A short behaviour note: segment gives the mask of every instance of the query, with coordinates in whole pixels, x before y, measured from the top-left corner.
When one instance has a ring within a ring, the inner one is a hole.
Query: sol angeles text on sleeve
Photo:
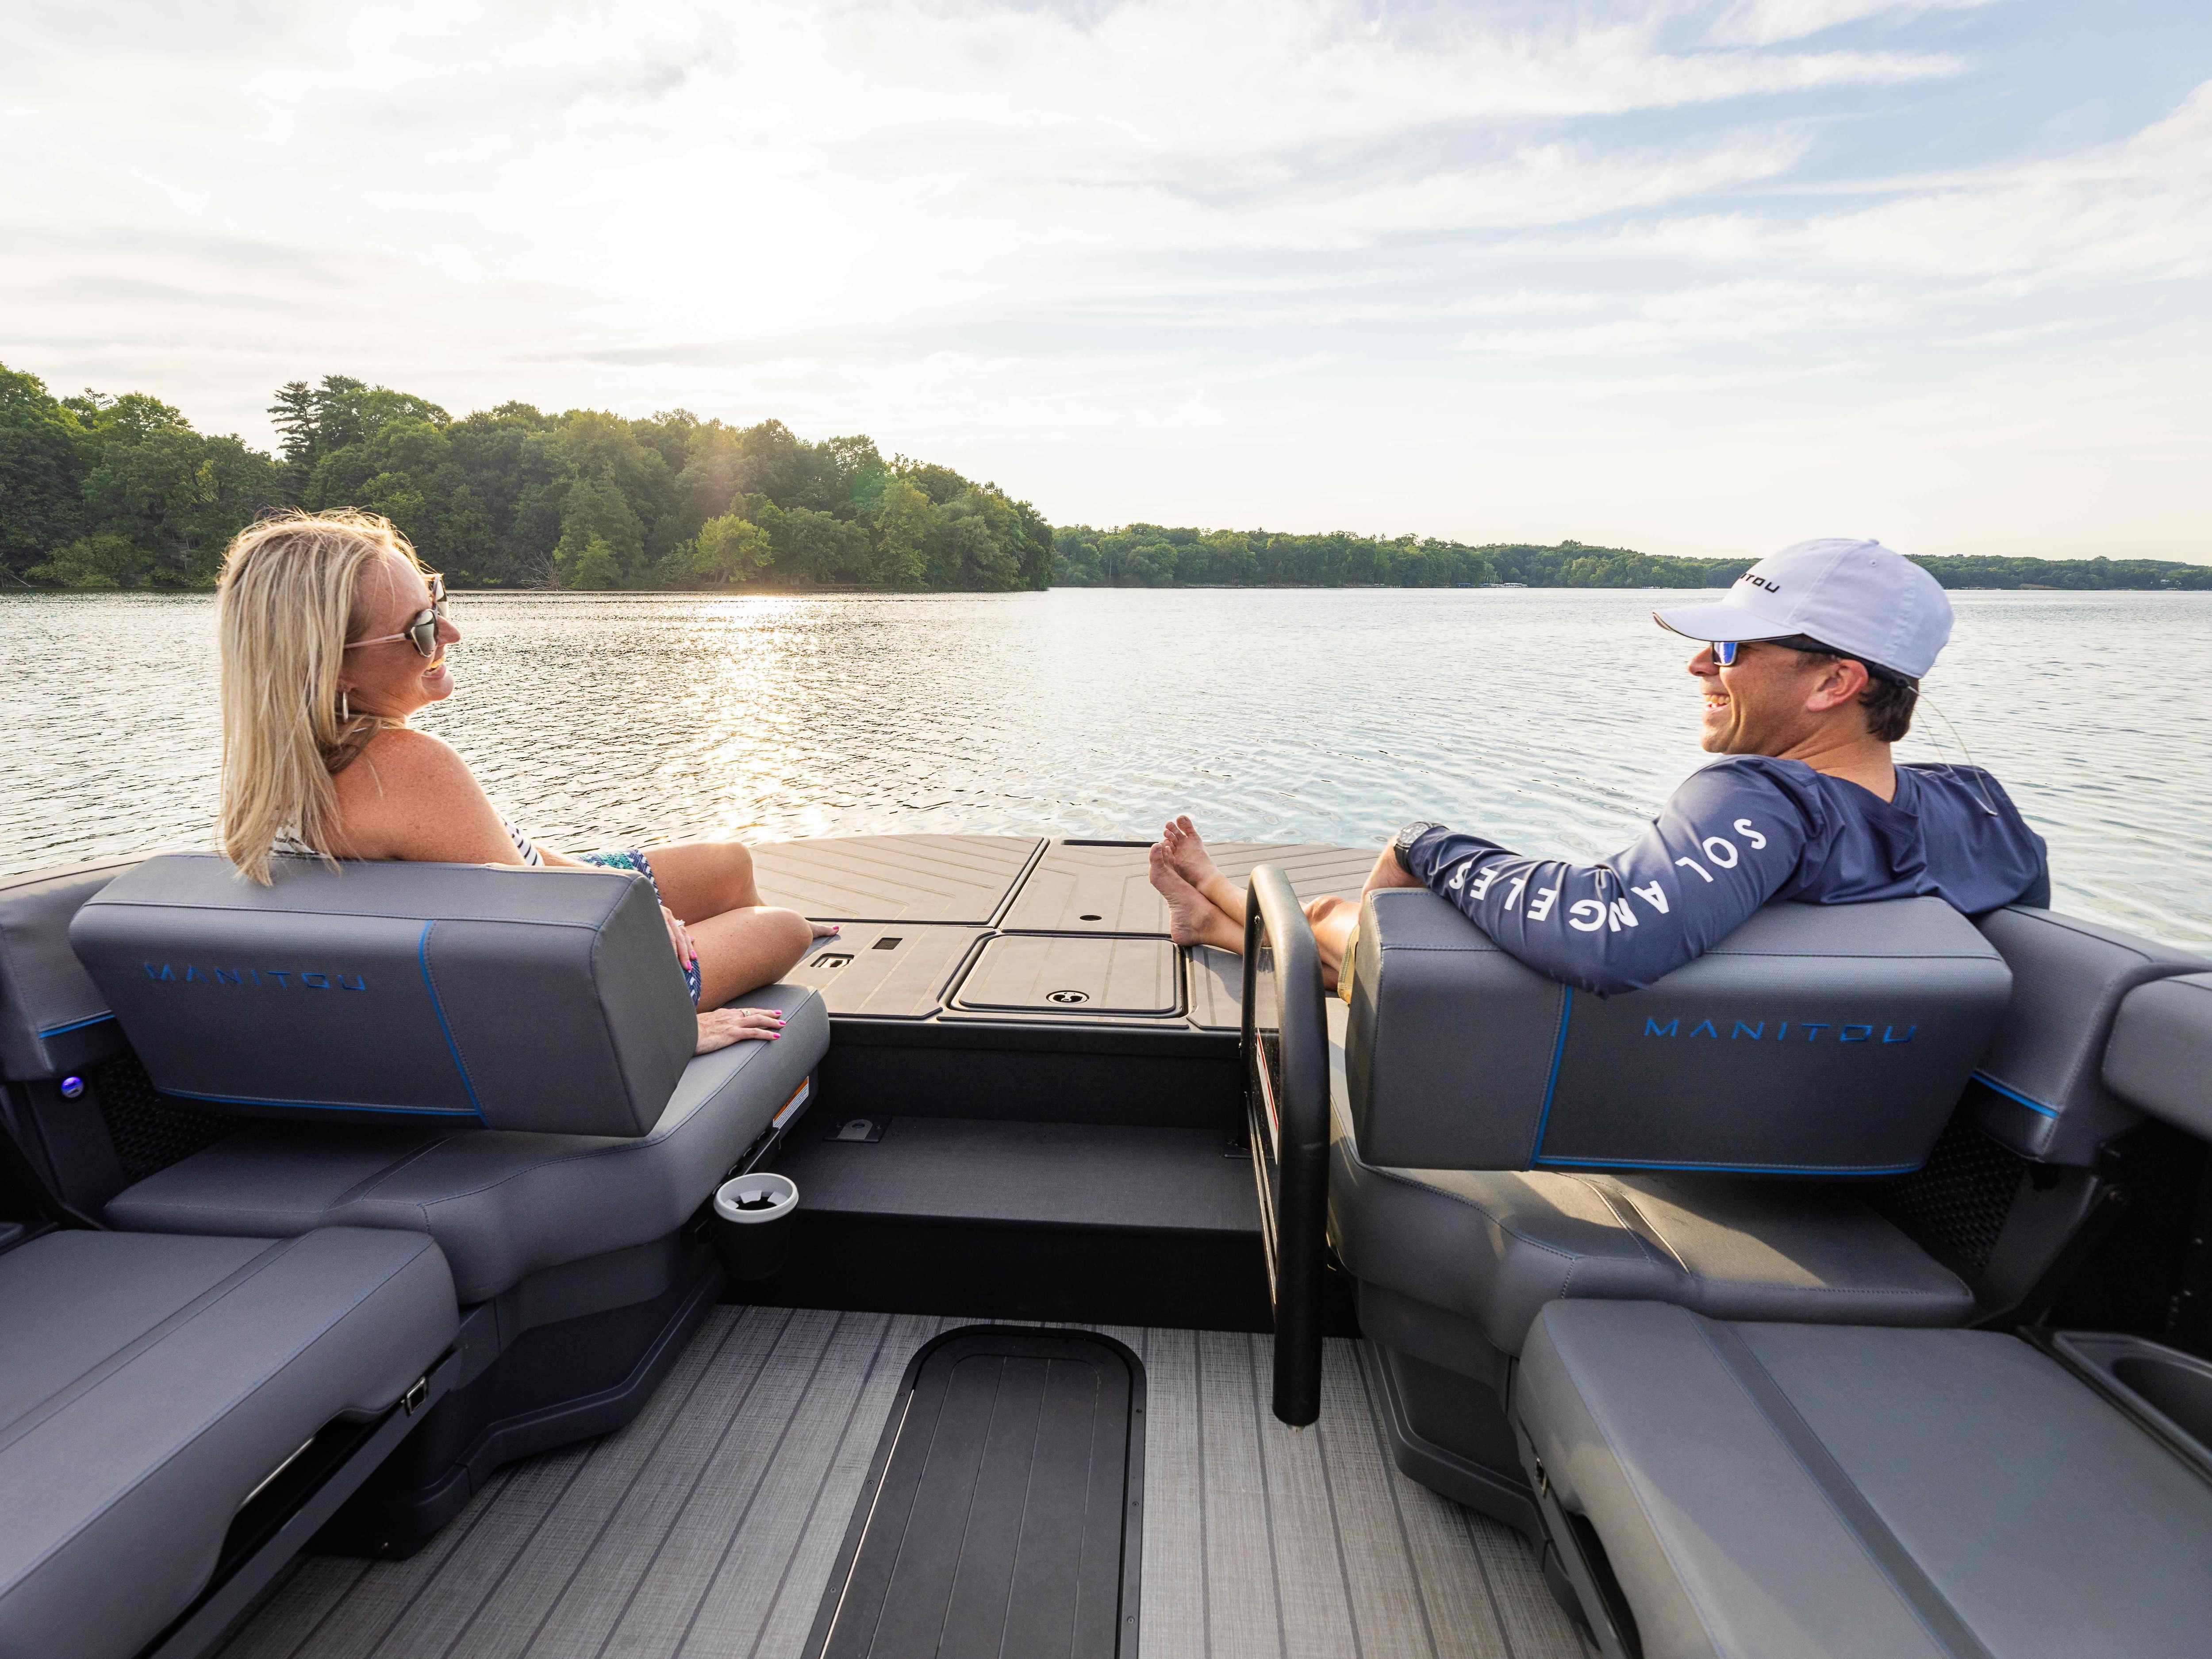
[[[1406,844],[1406,868],[1480,926],[1500,947],[1546,975],[1601,995],[1640,988],[1707,951],[1767,902],[1848,903],[1916,896],[1938,896],[1971,916],[2014,902],[2048,904],[2046,850],[1996,780],[1977,768],[1899,766],[1893,801],[1793,760],[1731,756],[1686,779],[1643,836],[1613,860],[1591,864],[1526,858],[1482,837],[1431,825]]]

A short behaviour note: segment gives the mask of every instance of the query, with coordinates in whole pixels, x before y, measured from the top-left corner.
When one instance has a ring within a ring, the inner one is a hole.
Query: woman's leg
[[[714,916],[763,907],[750,851],[741,843],[732,841],[669,844],[646,849],[663,903],[696,933],[697,925]],[[830,937],[840,931],[837,923],[811,923],[811,937]]]
[[[653,847],[646,849],[663,903],[689,926],[726,912],[757,908],[763,903],[757,886],[750,852],[740,842],[702,842]]]
[[[782,979],[805,957],[816,941],[811,924],[795,912],[775,907],[754,907],[725,911],[686,925],[696,951],[702,983],[698,1006],[702,1011],[717,1009],[734,998]]]

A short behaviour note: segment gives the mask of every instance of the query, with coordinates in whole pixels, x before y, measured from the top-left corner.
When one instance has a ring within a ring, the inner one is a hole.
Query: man
[[[1906,734],[1923,677],[1948,639],[1954,616],[1942,588],[1923,569],[1875,541],[1832,538],[1801,542],[1754,565],[1722,599],[1656,611],[1659,624],[1701,642],[1687,665],[1705,692],[1701,747],[1725,757],[1687,778],[1644,835],[1614,859],[1593,864],[1523,857],[1484,837],[1425,821],[1407,824],[1378,860],[1365,888],[1425,886],[1455,905],[1505,951],[1546,975],[1601,995],[1639,988],[1704,953],[1766,902],[1847,903],[1932,894],[1972,916],[2014,902],[2048,905],[2046,849],[1993,777],[1977,768],[1893,764],[1890,746]],[[1244,896],[1214,868],[1188,817],[1177,818],[1152,850],[1152,881],[1169,902],[1176,940],[1241,950]],[[1359,912],[1356,902],[1328,897],[1305,905],[1329,977],[1347,959]]]

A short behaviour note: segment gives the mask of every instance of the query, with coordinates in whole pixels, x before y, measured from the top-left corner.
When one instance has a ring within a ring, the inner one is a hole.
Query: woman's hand
[[[744,1040],[772,1041],[780,1036],[786,1019],[782,1013],[774,1009],[726,1007],[700,1013],[697,1017],[698,1035],[694,1054],[708,1054]]]
[[[675,953],[680,964],[688,969],[696,963],[697,953],[685,927],[665,905],[661,910]],[[704,1048],[697,1052],[708,1052]]]

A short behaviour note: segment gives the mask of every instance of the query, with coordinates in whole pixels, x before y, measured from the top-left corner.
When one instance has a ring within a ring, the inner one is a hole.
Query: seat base
[[[315,1540],[323,1553],[393,1559],[409,1558],[462,1510],[498,1468],[521,1458],[618,1430],[642,1409],[716,1301],[724,1284],[721,1268],[702,1232],[690,1227],[665,1241],[580,1267],[597,1269],[599,1278],[658,1276],[662,1288],[644,1299],[574,1314],[514,1333],[519,1307],[533,1292],[543,1305],[548,1286],[532,1281],[465,1315],[460,1345],[469,1361],[456,1386]]]
[[[1516,1381],[1512,1411],[1552,1542],[1606,1653],[1758,1654],[1764,1659],[1908,1659],[1981,1651],[1996,1659],[2061,1659],[2087,1652],[2136,1659],[2202,1655],[2212,1616],[2212,1486],[2075,1376],[2024,1340],[1996,1332],[1721,1322],[1657,1303],[1554,1302],[1534,1322]]]
[[[1397,1351],[1378,1346],[1373,1348],[1393,1462],[1407,1477],[1445,1497],[1511,1526],[1535,1544],[1543,1535],[1534,1493],[1528,1486],[1513,1443],[1511,1428],[1498,1395],[1483,1384]]]

